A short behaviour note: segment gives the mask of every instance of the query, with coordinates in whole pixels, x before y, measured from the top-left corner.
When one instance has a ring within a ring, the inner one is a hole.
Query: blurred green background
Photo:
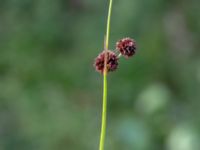
[[[98,150],[101,119],[102,89],[102,76],[93,69],[93,60],[103,48],[103,39],[105,34],[108,0],[0,0],[0,150]],[[109,74],[108,105],[108,127],[106,141],[106,150],[200,150],[200,41],[200,0],[114,0],[111,28],[110,49],[114,49],[116,41],[124,37],[133,37],[137,42],[138,48],[137,55],[130,59],[120,59],[120,65],[117,71]]]

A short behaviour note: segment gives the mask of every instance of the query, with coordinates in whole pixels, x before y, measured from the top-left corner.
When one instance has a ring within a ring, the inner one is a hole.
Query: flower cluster
[[[99,56],[95,59],[95,63],[94,65],[97,71],[101,72],[102,74],[104,70],[105,59],[107,59],[107,64],[106,62],[107,67],[107,71],[109,72],[111,71],[115,71],[117,69],[118,63],[118,59],[117,55],[113,52],[109,50],[105,51],[104,51],[98,55]],[[106,55],[107,53],[107,57]]]
[[[136,43],[133,39],[129,38],[124,38],[120,40],[116,43],[116,49],[119,54],[118,55],[112,51],[110,50],[105,50],[101,53],[99,54],[95,60],[94,66],[97,72],[103,73],[105,68],[104,69],[105,65],[104,67],[105,63],[107,68],[107,72],[115,71],[116,70],[118,66],[118,62],[119,58],[121,55],[125,57],[125,58],[129,58],[135,54],[136,50]],[[106,64],[105,62],[106,59]]]

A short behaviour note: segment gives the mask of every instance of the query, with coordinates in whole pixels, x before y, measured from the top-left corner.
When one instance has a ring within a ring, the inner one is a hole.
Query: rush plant
[[[96,57],[94,64],[95,69],[103,75],[103,97],[102,114],[102,118],[101,133],[100,137],[99,150],[104,150],[105,140],[106,133],[107,109],[107,74],[112,71],[115,71],[118,67],[118,61],[121,56],[124,56],[125,58],[129,58],[135,54],[136,50],[136,44],[134,40],[130,38],[124,38],[116,42],[116,49],[117,53],[116,53],[113,51],[109,50],[109,44],[110,26],[111,14],[112,10],[113,0],[109,0],[109,5],[107,21],[106,35],[104,41],[104,48],[102,52]]]

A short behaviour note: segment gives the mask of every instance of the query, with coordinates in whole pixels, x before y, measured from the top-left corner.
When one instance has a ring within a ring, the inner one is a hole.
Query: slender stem
[[[108,13],[107,24],[106,37],[106,46],[107,50],[109,46],[109,42],[110,28],[110,21],[111,17],[112,7],[113,0],[110,0],[109,9]]]
[[[104,150],[105,140],[106,130],[106,126],[107,110],[107,65],[106,67],[107,63],[106,64],[107,60],[107,54],[105,54],[105,62],[104,66],[103,83],[103,98],[102,115],[102,119],[101,134],[100,139],[99,150]],[[112,1],[114,0],[110,0],[108,15],[107,22],[107,27],[105,40],[104,47],[105,53],[108,49],[109,43],[110,25],[110,21],[112,8]]]
[[[104,150],[105,141],[106,129],[106,122],[107,114],[106,116],[107,112],[107,74],[108,73],[104,72],[103,87],[103,99],[102,114],[102,119],[101,134],[100,141],[99,150]]]

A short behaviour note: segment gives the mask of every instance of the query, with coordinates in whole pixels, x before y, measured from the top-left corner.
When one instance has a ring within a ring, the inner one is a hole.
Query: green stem
[[[99,150],[104,150],[105,140],[106,130],[106,126],[107,110],[107,69],[106,65],[103,66],[105,66],[104,70],[103,79],[103,98],[102,115],[102,119],[101,134],[100,139]],[[108,50],[109,45],[109,41],[110,27],[110,22],[112,7],[112,1],[114,0],[110,0],[108,15],[107,22],[107,26],[105,42],[105,51]],[[107,60],[107,55],[105,55],[105,63]]]
[[[104,150],[105,141],[106,129],[106,122],[107,114],[106,116],[107,112],[107,74],[108,73],[104,72],[103,87],[103,99],[102,114],[102,119],[101,134],[100,141],[99,150]]]
[[[109,42],[110,28],[110,21],[111,17],[112,7],[113,0],[110,0],[109,9],[108,13],[107,24],[106,37],[106,48],[107,50],[109,46]]]

